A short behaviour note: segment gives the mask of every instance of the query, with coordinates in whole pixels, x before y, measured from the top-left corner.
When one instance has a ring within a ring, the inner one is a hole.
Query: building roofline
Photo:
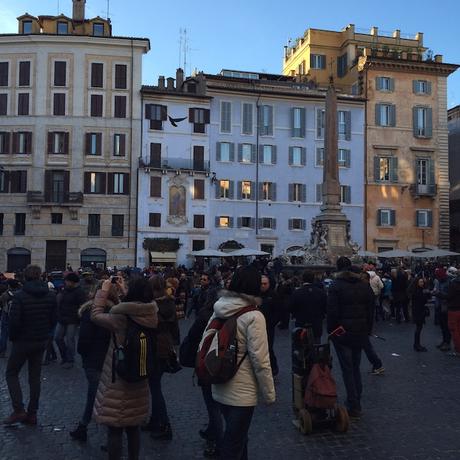
[[[187,92],[174,90],[160,89],[156,86],[150,85],[142,85],[141,90],[141,94],[146,95],[156,95],[167,96],[188,98],[189,97],[195,99],[202,99],[209,100],[214,98],[212,96],[204,95],[200,95],[195,93],[191,93]]]

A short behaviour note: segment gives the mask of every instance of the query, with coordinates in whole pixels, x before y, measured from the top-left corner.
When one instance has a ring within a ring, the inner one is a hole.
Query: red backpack
[[[304,400],[307,406],[322,409],[331,409],[336,406],[337,398],[337,392],[336,383],[333,377],[329,366],[327,365],[317,363],[313,365],[309,375],[305,393],[305,398]]]
[[[196,361],[195,371],[199,381],[203,384],[219,384],[224,383],[233,378],[248,353],[246,352],[242,358],[238,361],[237,320],[240,316],[248,312],[257,310],[257,307],[251,306],[240,308],[238,312],[226,319],[214,318],[210,323],[205,330],[200,344],[198,350]]]

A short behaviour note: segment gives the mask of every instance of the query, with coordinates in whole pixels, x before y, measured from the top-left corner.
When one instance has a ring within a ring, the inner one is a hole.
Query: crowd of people
[[[460,274],[454,266],[424,265],[410,270],[400,266],[383,266],[368,262],[355,265],[347,257],[339,257],[335,272],[318,273],[308,270],[301,273],[284,271],[277,261],[259,260],[243,265],[223,263],[204,270],[188,270],[184,267],[159,269],[97,271],[86,268],[64,273],[62,283],[56,283],[37,266],[30,264],[18,278],[0,276],[0,357],[8,359],[5,376],[14,411],[2,422],[6,425],[23,424],[36,426],[39,405],[42,367],[59,360],[63,369],[72,369],[78,352],[87,382],[87,393],[82,405],[82,413],[70,435],[77,442],[86,442],[87,428],[92,419],[107,427],[107,442],[103,447],[110,459],[121,459],[123,432],[127,435],[129,459],[139,458],[142,431],[158,441],[170,441],[175,433],[168,414],[168,402],[163,393],[162,378],[165,373],[175,374],[185,367],[197,367],[208,334],[217,322],[235,324],[235,356],[232,376],[225,380],[209,380],[196,371],[208,417],[206,426],[197,433],[206,442],[203,454],[206,458],[248,459],[248,432],[259,394],[268,405],[276,399],[274,381],[279,371],[278,360],[275,351],[276,330],[289,328],[291,317],[296,328],[310,325],[316,344],[331,338],[338,358],[346,391],[346,404],[350,417],[360,417],[362,388],[360,365],[362,350],[367,357],[375,375],[384,374],[384,367],[370,340],[375,321],[415,322],[413,351],[428,351],[421,339],[426,317],[432,314],[440,329],[439,351],[460,357]],[[26,362],[28,367],[30,395],[26,408],[18,375]],[[187,331],[184,327],[181,336],[179,322],[187,317],[193,319]],[[134,353],[139,365],[133,375],[130,353]],[[134,338],[139,338],[139,349],[133,348]]]

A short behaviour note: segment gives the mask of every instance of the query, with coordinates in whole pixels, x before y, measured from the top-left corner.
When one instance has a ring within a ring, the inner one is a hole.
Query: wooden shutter
[[[249,103],[244,103],[243,106],[243,114],[242,133],[245,134],[252,134],[253,111],[253,105]]]
[[[394,210],[390,210],[390,225],[395,226],[396,224],[396,211]]]
[[[63,133],[64,139],[64,149],[63,153],[66,154],[70,153],[69,152],[69,138],[70,140],[69,132],[65,132]]]
[[[96,133],[96,153],[97,155],[101,155],[102,151],[102,133]]]
[[[416,221],[415,223],[417,227],[421,227],[421,212],[417,210],[416,211]]]
[[[237,217],[237,228],[241,228],[242,226],[242,217]]]
[[[91,173],[89,172],[85,172],[84,175],[84,193],[87,194],[91,193]]]
[[[119,134],[119,155],[121,156],[125,156],[126,152],[126,135],[124,134]]]
[[[326,67],[326,55],[320,55],[320,67],[321,69],[325,69]]]
[[[65,201],[68,201],[69,191],[70,176],[70,172],[68,171],[64,171],[64,191]]]
[[[295,219],[288,219],[288,229],[291,230],[293,229],[293,220]]]
[[[256,146],[255,144],[251,144],[251,163],[256,163],[257,157],[256,158],[257,153],[256,150]]]
[[[382,81],[381,77],[376,77],[375,82],[376,90],[381,90],[382,88]]]
[[[215,216],[215,227],[220,227],[220,216]]]
[[[242,181],[237,181],[237,199],[240,200],[242,199]],[[251,188],[251,194],[252,192],[252,186]]]
[[[426,122],[425,133],[425,137],[430,138],[432,137],[432,108],[426,108]]]
[[[114,193],[114,173],[108,173],[107,176],[107,192],[109,195],[113,195]]]
[[[349,111],[345,111],[345,140],[347,140],[347,141],[351,140],[351,112]]]
[[[153,104],[146,104],[145,107],[145,119],[151,120],[152,118],[152,112]]]
[[[107,177],[106,173],[97,173],[100,177],[100,193],[102,194],[106,194],[107,192],[107,187],[106,181],[107,183]]]
[[[301,189],[301,202],[306,202],[307,200],[307,193],[306,184],[302,184]]]
[[[189,108],[189,122],[191,123],[195,123],[195,110],[197,109],[193,108]]]
[[[29,94],[27,93],[19,93],[18,96],[18,115],[22,115],[26,116],[29,115]]]
[[[413,133],[414,137],[419,137],[418,128],[418,112],[417,114],[418,107],[413,107],[412,111],[413,125]]]
[[[156,176],[152,176],[150,180],[150,196],[153,197],[160,198],[161,196],[161,181],[162,183],[161,177]]]
[[[242,162],[243,158],[243,144],[239,143],[241,144],[238,144],[238,151],[237,160],[238,162]]]
[[[55,61],[54,64],[54,86],[66,86],[66,64],[68,64],[64,61]]]
[[[428,177],[427,177],[429,185],[435,185],[435,162],[433,159],[429,159],[428,162]]]
[[[322,109],[316,109],[316,116],[317,128],[316,132],[317,134],[317,138],[321,138],[323,137],[322,120]]]
[[[126,96],[115,96],[114,99],[114,117],[117,118],[126,118]]]
[[[18,132],[14,132],[12,135],[12,153],[15,154],[20,153],[18,152],[19,140],[19,134]]]
[[[126,89],[127,87],[127,66],[123,64],[116,64],[115,67],[115,88],[118,89]]]
[[[275,181],[270,184],[269,193],[269,199],[272,201],[276,201],[277,193],[277,189]]]
[[[19,86],[29,86],[30,84],[30,61],[21,61],[19,64]]]
[[[347,185],[345,185],[344,188],[344,203],[349,204],[351,203],[351,187]]]
[[[374,158],[374,180],[375,182],[379,182],[380,180],[380,157],[376,156]]]
[[[296,109],[297,108],[293,107],[291,109],[291,137],[298,137],[296,136],[295,121],[295,113]]]
[[[412,83],[412,87],[413,93],[417,94],[418,92],[418,80],[413,80]]]
[[[233,199],[234,197],[234,181],[230,179],[229,184],[228,197],[229,199]]]
[[[396,157],[391,157],[390,160],[390,181],[396,183],[398,182],[398,158]]]
[[[194,199],[204,199],[204,180],[200,179],[195,179],[194,182]]]
[[[268,108],[268,120],[267,135],[273,135],[273,127],[274,123],[273,114],[273,106],[267,106]]]
[[[0,86],[8,86],[9,63],[10,62],[0,62]]]
[[[18,172],[20,171],[10,171],[8,175],[9,177],[9,187],[10,193],[18,193],[19,185],[19,181]],[[6,185],[5,189],[8,193],[8,183],[5,179]]]
[[[382,224],[382,210],[377,210],[377,226],[381,226]]]
[[[221,144],[220,142],[216,142],[216,161],[221,161]]]
[[[210,122],[210,110],[208,109],[203,109],[204,111],[204,122],[205,124],[209,124]]]
[[[0,137],[1,142],[0,149],[0,153],[5,154],[9,154],[10,152],[10,133],[8,132],[0,132],[1,136]]]
[[[215,195],[216,199],[220,199],[221,197],[221,181],[217,181],[215,184]]]
[[[32,132],[25,132],[25,152],[23,153],[30,154],[32,153]]]
[[[0,115],[2,116],[6,116],[8,112],[8,95],[6,94],[0,94]]]
[[[48,151],[47,149],[48,154],[52,154],[55,153],[54,150],[54,132],[48,132]]]
[[[229,148],[229,158],[232,163],[234,161],[235,153],[235,145],[234,143],[230,143]]]
[[[427,210],[427,225],[428,227],[432,227],[433,225],[433,213],[430,209],[428,212]]]
[[[290,183],[289,185],[288,183],[288,200],[289,202],[293,202],[294,200],[294,184]]]
[[[431,95],[432,91],[432,84],[429,80],[428,82],[427,80],[426,85],[427,90],[426,94]]]
[[[274,230],[276,229],[276,218],[270,218],[271,227],[270,228]]]
[[[3,176],[3,186],[4,187],[0,188],[0,193],[8,193],[9,189],[10,171],[0,170],[0,175]]]
[[[316,202],[321,203],[322,201],[322,184],[316,184]]]
[[[318,147],[316,149],[316,165],[318,166],[322,166],[324,161],[324,148]]]
[[[231,132],[231,103],[226,101],[222,101],[221,104],[221,123],[220,128],[221,132],[223,132],[227,133]]]
[[[263,153],[264,149],[264,145],[259,145],[258,159],[258,163],[261,164],[265,163],[264,162]]]
[[[53,171],[51,170],[45,170],[44,181],[44,191],[45,201],[48,202],[51,200],[52,189],[52,185]]]
[[[291,165],[293,164],[293,147],[291,146],[289,146],[288,157],[288,164]]]
[[[271,158],[271,162],[273,165],[277,164],[277,146],[275,145],[272,146]]]
[[[306,149],[307,148],[303,147],[301,149],[301,165],[304,166],[306,165]]]
[[[159,143],[150,143],[150,159],[149,163],[151,167],[152,166],[156,168],[160,168],[162,167],[161,156],[161,144]]]
[[[306,110],[305,108],[301,108],[300,111],[300,137],[305,138],[306,134]]]
[[[393,78],[389,78],[389,90],[393,92],[395,89],[395,79]]]
[[[130,193],[130,174],[128,173],[123,173],[123,194],[125,195],[129,195]]]
[[[376,104],[375,107],[375,123],[377,126],[381,126],[381,104]]]
[[[103,64],[101,63],[92,63],[91,68],[91,86],[94,87],[103,87]]]
[[[350,168],[351,166],[351,151],[348,149],[344,149],[345,155],[345,167]]]
[[[396,106],[392,104],[391,106],[390,104],[390,125],[391,127],[395,127],[396,125]]]

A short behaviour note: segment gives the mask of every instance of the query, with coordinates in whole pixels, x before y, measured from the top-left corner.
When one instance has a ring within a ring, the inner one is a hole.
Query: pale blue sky
[[[424,32],[424,44],[436,54],[442,54],[445,62],[460,64],[460,49],[458,35],[460,28],[460,0],[387,0],[378,2],[374,0],[328,0],[320,2],[308,2],[304,0],[279,1],[265,0],[235,0],[228,2],[213,0],[202,0],[198,2],[187,0],[110,0],[110,16],[112,20],[114,35],[147,37],[151,40],[151,51],[144,59],[143,84],[155,84],[159,75],[173,76],[179,64],[179,49],[180,29],[186,28],[189,45],[186,73],[195,68],[210,73],[216,73],[224,68],[281,73],[283,48],[289,38],[300,36],[308,27],[337,30],[353,22],[357,28],[369,30],[371,26],[377,26],[382,31],[401,30],[402,34],[415,35],[416,31]],[[26,12],[35,15],[50,15],[59,12],[71,15],[71,0],[0,0],[0,33],[17,32],[16,17]],[[448,107],[460,104],[460,69],[448,80]],[[87,17],[107,15],[107,0],[87,0]]]

